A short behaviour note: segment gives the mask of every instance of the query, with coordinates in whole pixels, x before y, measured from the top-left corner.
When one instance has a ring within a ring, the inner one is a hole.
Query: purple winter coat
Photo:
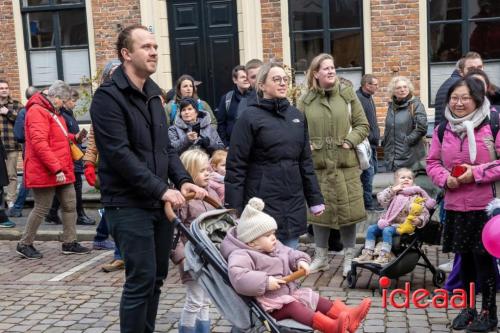
[[[447,189],[445,195],[445,209],[460,212],[484,210],[487,205],[494,197],[494,190],[495,182],[500,180],[500,160],[497,160],[495,155],[500,155],[500,131],[495,141],[493,140],[492,131],[486,120],[486,124],[479,125],[474,131],[477,150],[477,155],[476,160],[473,166],[473,174],[475,182],[467,184],[461,184],[457,189]],[[427,159],[427,165],[426,170],[433,183],[442,188],[445,187],[447,179],[451,172],[452,166],[463,164],[472,164],[470,160],[467,135],[462,139],[452,131],[448,123],[441,144],[438,137],[438,127],[434,131],[431,144]]]
[[[318,296],[309,288],[304,288],[298,289],[295,282],[284,284],[277,290],[267,290],[269,275],[277,278],[281,278],[290,274],[298,269],[297,266],[300,261],[311,262],[311,258],[305,253],[283,245],[281,242],[277,241],[276,249],[271,253],[264,253],[251,248],[236,238],[236,227],[232,227],[228,232],[221,245],[221,252],[223,256],[228,262],[228,272],[231,283],[236,292],[242,295],[257,297],[260,302],[265,301],[264,307],[268,310],[267,304],[273,304],[274,308],[281,308],[275,305],[280,302],[283,304],[290,303],[291,299],[288,296],[294,295],[296,297],[303,298],[298,300],[315,308],[317,303]]]

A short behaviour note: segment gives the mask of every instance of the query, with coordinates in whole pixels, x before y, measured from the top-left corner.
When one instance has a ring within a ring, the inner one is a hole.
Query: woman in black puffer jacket
[[[226,205],[241,213],[249,199],[253,197],[262,198],[266,205],[264,211],[275,219],[278,225],[277,236],[282,243],[294,248],[298,246],[298,237],[306,232],[307,217],[306,202],[313,214],[320,215],[324,210],[324,202],[314,170],[311,154],[307,123],[303,114],[289,103],[286,98],[288,78],[281,65],[273,63],[263,65],[259,72],[257,82],[257,97],[249,100],[248,107],[236,124],[233,130],[226,165],[225,188]]]

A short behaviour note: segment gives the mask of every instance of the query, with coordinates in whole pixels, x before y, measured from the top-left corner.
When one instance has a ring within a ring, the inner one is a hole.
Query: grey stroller
[[[289,319],[281,321],[277,321],[265,311],[261,307],[253,298],[239,295],[234,291],[229,280],[226,261],[219,252],[219,246],[229,229],[235,226],[235,222],[228,209],[218,209],[207,212],[199,216],[193,221],[189,230],[175,214],[167,204],[166,209],[168,219],[174,224],[178,231],[188,239],[185,248],[185,267],[202,286],[208,294],[222,316],[233,325],[232,332],[259,332],[270,331],[274,333],[283,332],[313,332],[312,328]],[[220,207],[212,198],[206,196],[205,201],[215,207]]]

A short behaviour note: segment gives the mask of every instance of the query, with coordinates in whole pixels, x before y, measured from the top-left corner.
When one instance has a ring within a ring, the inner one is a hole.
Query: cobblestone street
[[[19,258],[15,251],[16,241],[0,241],[0,282],[2,286],[0,293],[0,332],[119,332],[118,308],[124,272],[106,273],[100,271],[100,265],[112,259],[112,251],[94,251],[90,254],[79,256],[65,256],[60,253],[60,242],[35,242],[36,247],[44,254],[43,260],[33,261]],[[447,323],[457,312],[456,310],[416,309],[399,310],[391,307],[387,310],[383,310],[378,288],[377,277],[364,271],[360,273],[356,289],[348,289],[339,268],[343,255],[333,255],[331,271],[310,275],[302,284],[317,289],[324,296],[332,298],[341,298],[352,304],[366,296],[373,297],[373,307],[359,332],[448,332]],[[176,332],[177,324],[183,304],[184,289],[180,283],[177,269],[173,267],[164,287],[157,319],[156,332]],[[397,281],[397,286],[401,287],[406,281],[412,281],[412,289],[419,288],[434,289],[432,282],[432,274],[418,266],[413,272]],[[213,308],[212,316],[213,332],[230,332],[230,324],[218,315],[217,310]],[[449,257],[439,254],[439,247],[434,246],[425,248],[431,261],[436,264],[445,262]],[[312,254],[312,248],[303,245],[302,249]]]

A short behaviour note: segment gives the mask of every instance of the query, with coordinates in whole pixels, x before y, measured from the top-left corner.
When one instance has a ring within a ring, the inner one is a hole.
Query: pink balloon
[[[496,215],[487,222],[483,229],[482,234],[482,241],[485,248],[491,255],[497,258],[500,258],[500,215]]]

